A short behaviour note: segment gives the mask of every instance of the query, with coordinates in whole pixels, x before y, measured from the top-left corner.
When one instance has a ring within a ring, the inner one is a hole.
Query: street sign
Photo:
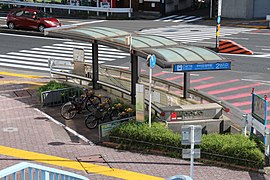
[[[148,67],[149,67],[153,69],[155,67],[156,63],[156,56],[154,55],[148,55],[147,59],[146,59]]]
[[[191,157],[191,149],[182,149],[182,158],[185,159],[190,159]],[[194,158],[200,158],[201,152],[200,154],[200,149],[194,149]]]
[[[181,129],[182,129],[182,139],[181,144],[184,145],[190,145],[191,143],[191,125],[183,125]],[[194,144],[201,144],[202,140],[202,127],[199,125],[194,125]]]
[[[151,55],[149,62],[150,60],[149,64],[150,68],[154,68],[156,64],[156,57],[153,53],[153,55]]]
[[[216,62],[218,63],[213,63],[195,64],[174,64],[173,67],[173,72],[180,72],[195,71],[199,71],[216,70],[230,70],[231,68],[231,62]]]

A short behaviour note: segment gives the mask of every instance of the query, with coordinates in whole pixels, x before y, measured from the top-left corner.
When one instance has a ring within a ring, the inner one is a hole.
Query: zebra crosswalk
[[[169,26],[171,27],[166,27],[151,29],[144,29],[139,32],[139,34],[149,34],[154,35],[163,36],[178,42],[185,43],[191,43],[208,40],[217,38],[216,37],[216,27],[214,26],[197,25],[187,24],[178,24],[180,25]],[[222,27],[221,31],[220,32],[220,37],[224,37],[227,36],[244,32],[252,31],[252,29],[245,28],[227,27]]]
[[[196,21],[203,19],[203,18],[199,16],[195,16],[181,15],[170,15],[172,16],[167,16],[159,19],[153,20],[156,21],[170,22],[174,22],[176,23],[183,22],[188,23]]]
[[[57,43],[50,45],[45,45],[41,47],[37,47],[29,49],[22,50],[14,52],[9,52],[5,54],[0,54],[0,66],[4,67],[25,69],[30,70],[45,71],[49,72],[48,59],[52,60],[73,61],[73,48],[79,48],[84,49],[85,58],[85,62],[90,63],[92,62],[92,48],[90,43],[82,43],[71,41],[67,41],[65,42]],[[119,50],[110,48],[106,46],[99,45],[99,63],[102,64],[106,62],[111,62],[116,60],[125,58],[129,56],[129,54]]]

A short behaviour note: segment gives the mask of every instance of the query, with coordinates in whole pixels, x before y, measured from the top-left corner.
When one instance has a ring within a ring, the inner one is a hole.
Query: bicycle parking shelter
[[[136,83],[138,83],[139,77],[138,57],[146,59],[149,54],[155,54],[156,58],[156,64],[162,68],[171,68],[173,72],[184,72],[184,87],[183,94],[184,98],[188,98],[188,90],[190,87],[190,72],[195,71],[231,70],[231,61],[208,49],[202,47],[182,45],[170,39],[161,36],[151,35],[146,35],[133,33],[133,34],[122,30],[106,27],[95,27],[91,25],[79,25],[81,26],[71,25],[71,26],[56,28],[49,28],[44,30],[44,35],[48,36],[66,38],[85,42],[92,43],[92,77],[93,89],[99,89],[99,84],[103,83],[99,81],[98,58],[98,45],[104,45],[130,53],[131,73],[131,91],[129,95],[131,96],[131,103],[135,105],[136,97],[135,99],[136,91]],[[131,44],[129,46],[126,42],[126,37],[132,36]]]

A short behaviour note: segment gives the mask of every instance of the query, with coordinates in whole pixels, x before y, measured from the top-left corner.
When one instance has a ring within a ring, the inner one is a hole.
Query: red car
[[[18,8],[20,9],[15,9],[10,11],[7,16],[7,25],[9,29],[19,28],[34,29],[39,30],[37,31],[43,32],[44,30],[44,28],[56,27],[60,27],[61,25],[61,23],[55,18],[39,10],[30,8]]]

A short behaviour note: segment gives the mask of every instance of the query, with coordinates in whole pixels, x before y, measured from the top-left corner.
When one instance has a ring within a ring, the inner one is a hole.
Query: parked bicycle
[[[110,98],[108,98],[98,106],[97,111],[94,112],[90,114],[86,117],[85,122],[86,127],[90,129],[94,129],[97,125],[103,122],[107,122],[112,120],[119,116],[120,110],[116,107],[118,106],[113,106]]]
[[[79,97],[81,98],[76,98],[76,96],[70,97],[69,100],[71,100],[63,105],[62,106],[60,112],[61,116],[65,119],[69,120],[75,117],[76,114],[81,112],[86,109],[86,110],[90,112],[95,111],[95,108],[100,104],[101,100],[101,98],[100,97],[95,95],[93,91],[88,91],[87,89],[83,89],[84,93],[84,94]]]

